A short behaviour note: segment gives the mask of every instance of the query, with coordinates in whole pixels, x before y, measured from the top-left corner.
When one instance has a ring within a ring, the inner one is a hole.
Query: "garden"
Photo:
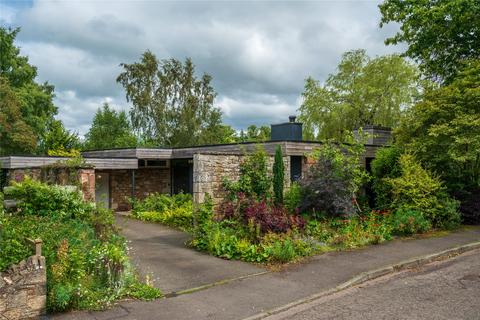
[[[193,239],[189,244],[194,248],[225,259],[236,259],[256,263],[279,264],[298,260],[311,255],[328,251],[355,248],[390,240],[395,237],[403,237],[440,230],[451,230],[457,228],[463,220],[459,211],[459,201],[452,198],[441,180],[421,165],[414,155],[394,146],[382,148],[373,162],[371,173],[367,172],[361,163],[361,157],[364,152],[364,144],[350,136],[345,144],[328,141],[307,156],[315,160],[301,180],[293,183],[285,190],[284,164],[281,148],[277,148],[272,171],[268,167],[269,155],[260,147],[253,153],[246,156],[240,166],[240,179],[231,182],[226,176],[223,182],[224,200],[215,206],[209,198],[197,208],[193,209],[191,196],[183,194],[173,196],[154,194],[141,201],[133,202],[132,217],[146,221],[159,222],[191,233]],[[373,190],[373,196],[366,193],[366,188]]]
[[[109,306],[116,300],[127,297],[148,300],[160,297],[162,292],[146,283],[141,282],[128,258],[126,240],[120,236],[114,225],[113,213],[107,209],[96,208],[94,203],[85,202],[80,192],[75,188],[44,184],[27,177],[22,183],[15,183],[5,191],[5,197],[18,200],[17,209],[5,211],[0,206],[0,271],[3,271],[12,264],[17,263],[33,254],[33,250],[27,243],[26,238],[40,238],[43,242],[42,250],[46,260],[47,270],[47,309],[50,313],[75,309],[102,309]]]

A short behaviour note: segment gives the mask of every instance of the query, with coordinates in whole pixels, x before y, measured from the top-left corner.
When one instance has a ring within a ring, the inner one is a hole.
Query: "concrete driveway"
[[[121,229],[121,233],[129,240],[130,255],[137,269],[142,277],[149,276],[154,286],[160,288],[164,294],[172,294],[181,291],[232,279],[236,279],[258,274],[266,271],[265,269],[249,264],[238,261],[228,261],[199,252],[187,247],[186,242],[191,239],[188,234],[157,224],[144,222],[117,215],[117,224]]]

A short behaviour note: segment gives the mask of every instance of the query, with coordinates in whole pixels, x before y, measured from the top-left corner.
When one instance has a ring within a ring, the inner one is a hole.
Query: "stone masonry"
[[[245,156],[241,155],[215,153],[194,154],[193,183],[193,195],[195,204],[203,202],[207,193],[212,197],[214,204],[218,204],[225,196],[222,184],[224,177],[231,181],[238,181],[240,173],[240,164],[243,160]],[[287,189],[290,185],[290,158],[284,155],[285,175],[285,186]],[[274,161],[274,156],[270,156],[268,166],[271,175]]]
[[[8,270],[0,274],[0,320],[35,319],[45,315],[46,311],[46,277],[45,258],[42,256],[34,255],[16,265],[12,265]]]
[[[80,187],[85,200],[90,201],[95,201],[95,170],[92,168],[79,168],[57,167],[46,167],[44,168],[11,169],[7,171],[7,181],[11,181],[20,182],[24,180],[25,176],[28,176],[34,179],[51,184],[66,185],[75,185]]]

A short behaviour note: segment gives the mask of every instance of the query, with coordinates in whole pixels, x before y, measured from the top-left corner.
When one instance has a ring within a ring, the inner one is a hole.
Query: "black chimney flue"
[[[293,116],[289,116],[289,122],[278,124],[271,124],[271,141],[302,141],[302,123],[296,122],[296,116],[291,115]]]

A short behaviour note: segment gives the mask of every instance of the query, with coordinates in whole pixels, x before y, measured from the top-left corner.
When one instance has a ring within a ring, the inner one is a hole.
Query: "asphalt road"
[[[452,320],[457,319],[480,320],[480,251],[476,250],[453,259],[428,265],[416,270],[411,270],[378,279],[367,284],[338,293],[297,307],[276,315],[266,318],[270,320],[287,319],[291,320],[334,319],[351,320],[368,319],[436,319]]]

